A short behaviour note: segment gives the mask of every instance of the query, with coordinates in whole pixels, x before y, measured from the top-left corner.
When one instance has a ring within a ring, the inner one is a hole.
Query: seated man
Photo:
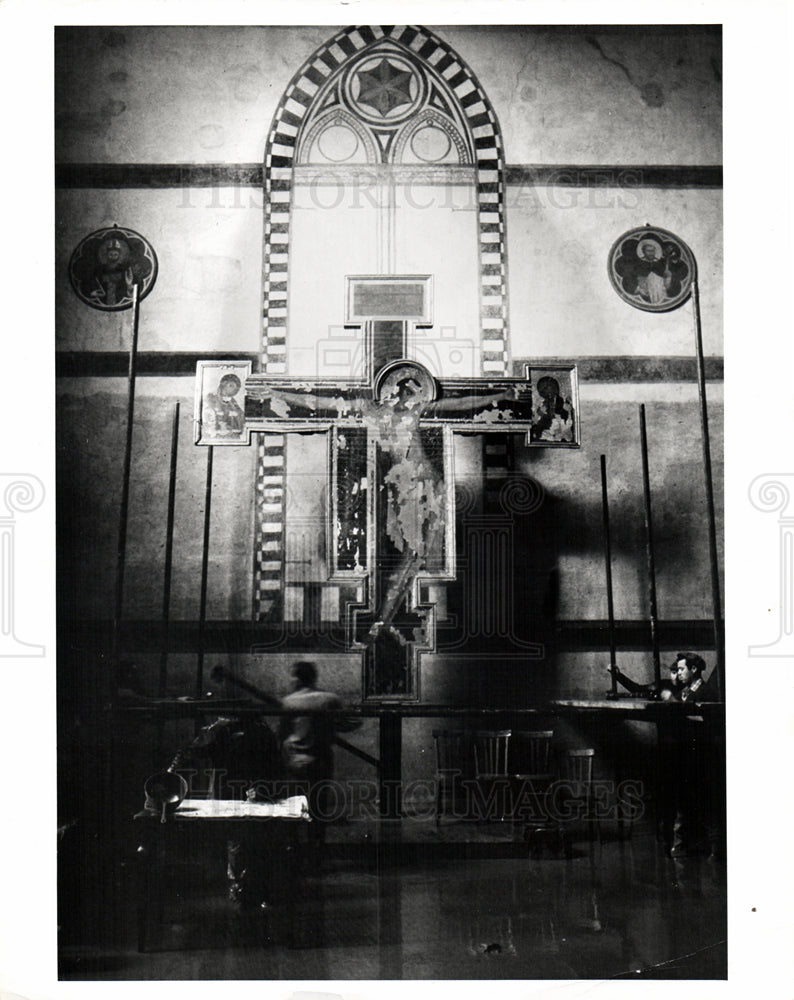
[[[672,854],[679,855],[710,854],[719,859],[724,858],[725,840],[725,777],[724,730],[718,725],[712,725],[707,716],[682,719],[674,734],[679,742],[674,752],[674,765],[678,773],[674,779],[676,787],[673,801],[674,809]],[[706,663],[701,656],[691,652],[678,653],[671,669],[674,673],[673,698],[677,701],[695,705],[719,700],[716,688],[716,670],[705,680]]]
[[[606,668],[634,697],[644,697],[649,700],[676,701],[691,701],[697,703],[717,701],[715,671],[706,682],[703,676],[706,666],[702,657],[692,652],[679,652],[669,669],[669,680],[663,679],[658,686],[653,682],[646,684],[640,684],[623,674],[616,665],[611,665]]]
[[[704,678],[705,661],[697,654],[691,652],[677,653],[676,661],[670,668],[673,679],[672,697],[679,701],[709,702],[718,701],[716,689],[716,671],[712,672],[707,682]]]

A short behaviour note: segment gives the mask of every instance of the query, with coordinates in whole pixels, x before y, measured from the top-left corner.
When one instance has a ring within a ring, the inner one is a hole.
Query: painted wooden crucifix
[[[435,604],[421,599],[429,583],[455,580],[455,547],[453,437],[454,433],[520,432],[532,444],[576,445],[575,376],[569,365],[553,370],[569,382],[563,390],[547,368],[527,370],[524,378],[435,379],[423,364],[407,359],[409,324],[402,316],[366,320],[363,376],[355,378],[303,378],[254,373],[244,380],[244,427],[237,442],[242,443],[253,433],[328,433],[330,495],[327,518],[329,582],[362,584],[363,601],[347,605],[345,619],[348,649],[363,653],[363,698],[373,700],[412,700],[418,698],[419,654],[435,648]]]
[[[363,606],[350,608],[349,635],[352,647],[365,648],[364,697],[416,697],[416,653],[433,648],[434,607],[419,603],[420,582],[454,579],[454,483],[451,440],[453,431],[498,430],[527,430],[531,411],[527,382],[517,379],[489,380],[473,387],[468,381],[440,386],[420,363],[400,359],[381,368],[372,387],[298,383],[252,376],[246,387],[247,425],[268,430],[329,430],[331,434],[331,559],[334,577],[367,576],[368,597]]]

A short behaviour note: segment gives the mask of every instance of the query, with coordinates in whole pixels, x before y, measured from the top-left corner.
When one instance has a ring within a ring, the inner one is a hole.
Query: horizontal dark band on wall
[[[644,382],[695,382],[697,376],[695,358],[679,357],[616,356],[612,357],[585,357],[576,362],[580,381],[607,383]],[[137,374],[141,376],[182,376],[195,374],[197,361],[251,361],[254,371],[258,370],[259,355],[240,352],[193,353],[139,352],[136,361]],[[62,378],[85,377],[127,377],[129,358],[126,352],[57,352],[56,357],[56,376]],[[723,378],[723,358],[709,356],[705,361],[706,379],[720,382]],[[525,364],[554,365],[555,359],[514,360],[513,373],[516,377],[522,377]]]
[[[615,383],[633,382],[646,383],[696,382],[697,378],[697,365],[694,357],[671,356],[596,356],[579,358],[575,361],[580,382]],[[724,358],[715,356],[704,358],[705,377],[710,381],[722,381],[724,377]],[[520,378],[523,374],[525,365],[555,365],[555,360],[539,359],[513,359],[513,375]],[[561,365],[570,364],[570,359],[560,361]]]
[[[672,653],[682,650],[714,650],[714,626],[712,620],[669,620],[657,622],[657,632],[663,663],[666,655],[665,651]],[[609,650],[609,621],[578,620],[558,621],[555,630],[558,651],[565,652]],[[615,643],[618,651],[650,651],[653,647],[650,623],[646,621],[620,620],[615,623]]]
[[[264,164],[211,164],[91,163],[55,164],[55,185],[60,188],[108,188],[113,189],[136,188],[199,188],[225,186],[262,188],[264,180]]]
[[[296,653],[347,652],[344,628],[330,625],[311,632],[296,623],[277,626],[244,622],[207,622],[201,630],[197,621],[177,621],[170,624],[168,638],[168,651],[174,654],[195,654],[202,647],[206,654]],[[568,652],[602,651],[608,657],[609,627],[605,620],[560,621],[551,633],[537,638],[545,644],[549,657]],[[59,650],[61,656],[78,655],[88,652],[105,653],[112,647],[113,630],[110,622],[72,622],[59,626]],[[709,650],[714,648],[713,622],[704,620],[672,620],[660,622],[658,628],[660,647],[671,654],[684,649]],[[125,655],[160,652],[164,649],[165,629],[162,621],[126,621],[121,624],[120,645]],[[653,647],[649,622],[623,620],[615,623],[616,648],[620,651],[651,651]],[[448,655],[494,654],[495,642],[492,638],[480,643],[473,636],[471,643],[462,649],[458,647]],[[521,659],[520,649],[504,639],[502,653],[511,658]],[[443,633],[439,638],[438,656],[444,656]]]
[[[722,166],[648,165],[616,166],[572,165],[568,166],[544,165],[506,165],[505,180],[507,185],[582,187],[657,188],[721,188],[723,180]]]
[[[208,353],[191,353],[141,352],[136,355],[136,373],[140,376],[174,376],[195,375],[197,361],[251,361],[254,371],[258,370],[259,355],[229,351]],[[127,377],[130,354],[123,352],[93,352],[56,352],[56,376],[64,378],[83,377]]]
[[[55,181],[58,188],[131,189],[241,187],[262,188],[264,183],[264,165],[256,163],[202,164],[178,163],[76,163],[55,165]],[[514,164],[505,167],[505,182],[512,186],[557,186],[583,188],[600,187],[643,188],[722,188],[723,176],[722,165],[548,165]]]

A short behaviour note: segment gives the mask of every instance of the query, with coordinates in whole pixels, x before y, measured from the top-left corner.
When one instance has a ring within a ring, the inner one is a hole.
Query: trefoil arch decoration
[[[305,134],[296,158],[296,164],[308,164],[317,158],[315,151],[318,147],[325,162],[345,164],[360,162],[371,164],[377,163],[378,153],[376,142],[364,125],[349,112],[341,108],[335,108],[329,111],[325,111],[314,121],[306,123]]]
[[[395,143],[394,152],[394,161],[398,164],[405,162],[406,151],[410,149],[416,157],[416,162],[423,162],[427,164],[450,162],[448,158],[451,154],[458,165],[472,164],[473,155],[466,142],[466,138],[450,119],[433,108],[427,108],[403,128]],[[417,144],[417,138],[424,132],[429,131],[432,137],[429,142],[425,139],[420,148]],[[438,143],[446,141],[446,147]]]

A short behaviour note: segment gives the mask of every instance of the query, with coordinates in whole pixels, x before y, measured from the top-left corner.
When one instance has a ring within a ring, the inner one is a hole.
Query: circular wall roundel
[[[86,305],[104,311],[120,311],[131,307],[133,300],[133,288],[137,283],[139,302],[149,293],[155,284],[158,270],[157,256],[147,240],[135,231],[114,225],[91,233],[82,240],[72,253],[69,268],[69,275],[73,290]]]
[[[612,246],[607,263],[610,280],[617,294],[627,303],[642,310],[656,312],[668,311],[682,304],[689,297],[696,270],[694,255],[684,241],[666,230],[648,226],[625,232]]]
[[[345,93],[349,104],[356,113],[373,124],[394,124],[402,121],[414,113],[424,100],[424,80],[414,65],[402,56],[388,52],[366,57],[353,65],[347,74],[345,82]]]
[[[441,161],[449,153],[452,143],[450,137],[443,129],[433,125],[427,125],[416,130],[410,140],[411,151],[420,159],[429,163]]]
[[[359,139],[353,130],[344,125],[338,124],[333,124],[322,131],[318,139],[318,146],[321,153],[325,158],[333,162],[343,162],[349,160],[355,153],[359,145]]]

